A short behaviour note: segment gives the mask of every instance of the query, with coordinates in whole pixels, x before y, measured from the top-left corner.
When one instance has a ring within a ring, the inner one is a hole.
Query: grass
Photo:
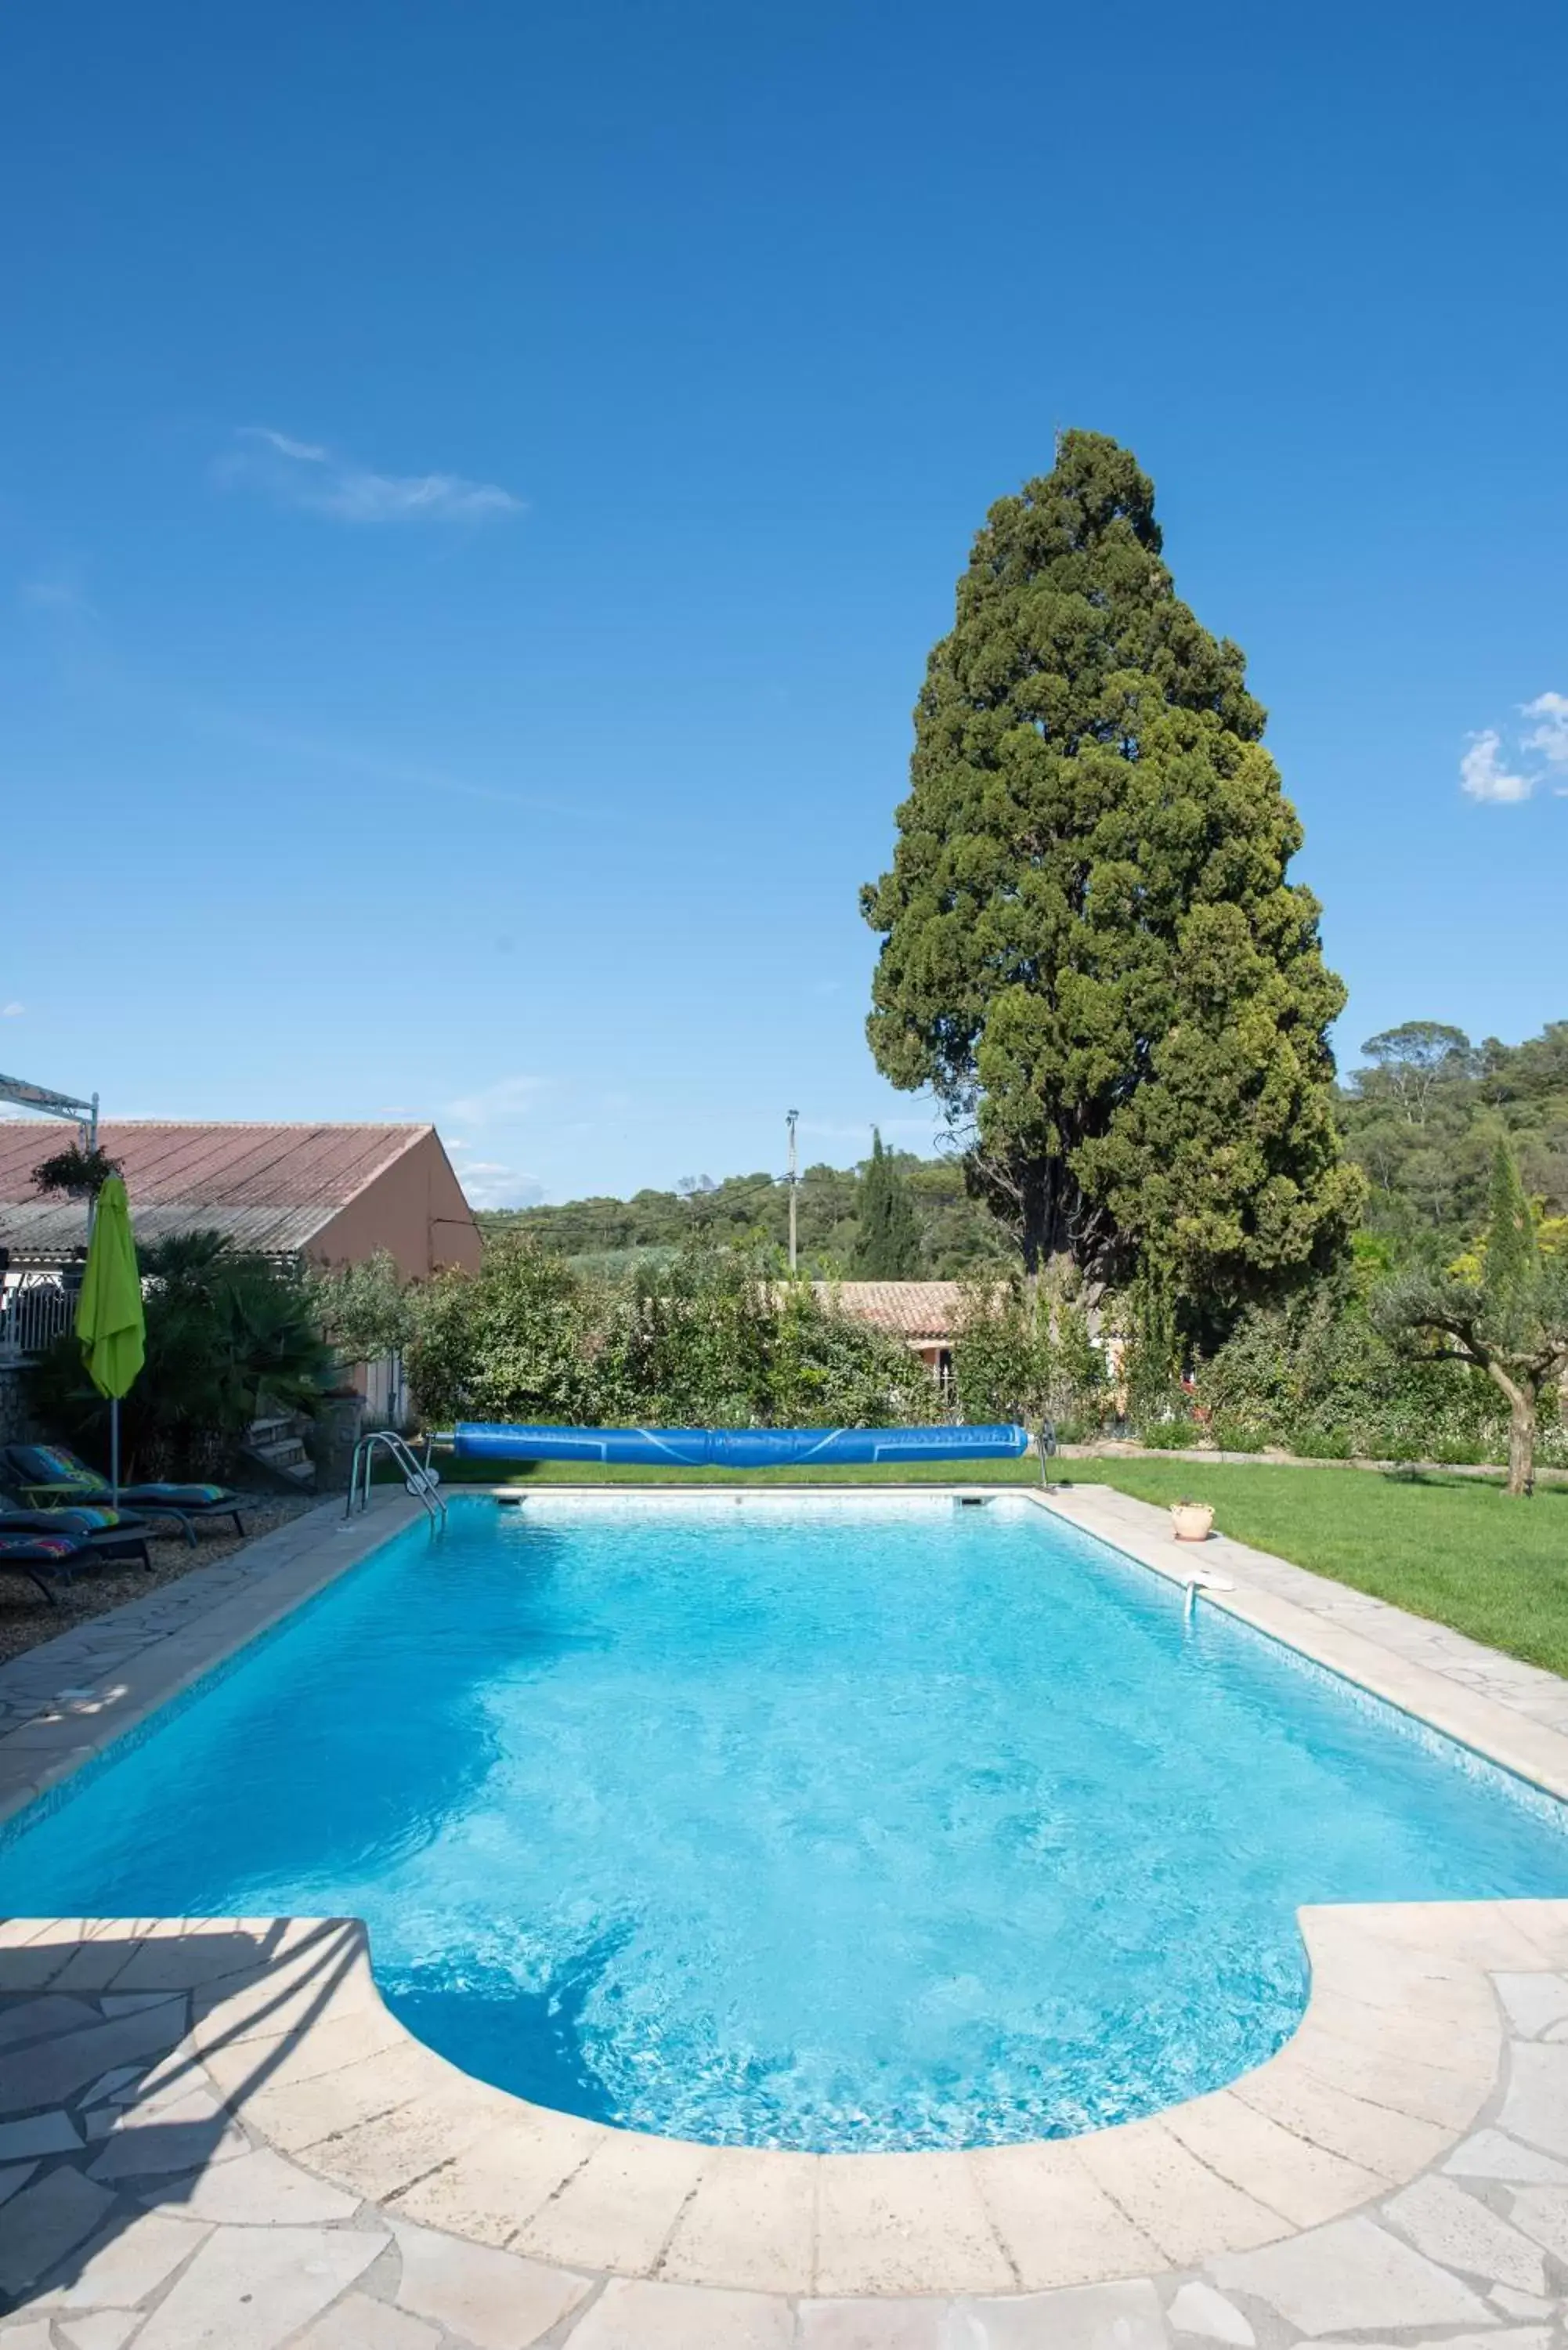
[[[1509,1499],[1499,1482],[1429,1473],[1110,1459],[1064,1463],[1063,1478],[1075,1483],[1102,1482],[1152,1504],[1189,1497],[1214,1505],[1216,1530],[1551,1670],[1568,1674],[1568,1489],[1544,1486],[1529,1501]]]
[[[1532,1501],[1510,1501],[1498,1482],[1432,1472],[1376,1472],[1333,1466],[1304,1468],[1111,1458],[1058,1463],[1062,1482],[1106,1484],[1154,1504],[1189,1497],[1214,1504],[1217,1530],[1549,1669],[1568,1675],[1568,1487],[1542,1487]],[[945,1484],[1037,1485],[1040,1471],[1030,1459],[881,1468],[738,1471],[621,1468],[566,1463],[495,1464],[442,1460],[442,1477],[449,1485],[815,1486]]]

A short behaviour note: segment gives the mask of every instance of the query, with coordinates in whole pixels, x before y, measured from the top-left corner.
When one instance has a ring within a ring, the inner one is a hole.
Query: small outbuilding
[[[939,1385],[945,1389],[950,1381],[953,1340],[963,1301],[963,1285],[955,1281],[850,1281],[835,1284],[815,1283],[817,1295],[846,1315],[899,1339],[927,1365]]]

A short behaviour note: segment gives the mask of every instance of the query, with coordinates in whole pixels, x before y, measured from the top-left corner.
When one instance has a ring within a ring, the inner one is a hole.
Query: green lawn
[[[1103,1482],[1155,1504],[1187,1496],[1213,1503],[1218,1530],[1540,1665],[1568,1675],[1568,1487],[1544,1487],[1529,1502],[1511,1502],[1496,1482],[1435,1472],[1386,1474],[1326,1465],[1310,1468],[1106,1458],[1057,1463],[1063,1482]],[[1037,1463],[1009,1460],[908,1468],[785,1471],[646,1470],[558,1463],[500,1465],[441,1460],[446,1483],[540,1487],[553,1484],[830,1486],[971,1483],[1036,1485]]]
[[[1212,1503],[1218,1531],[1457,1629],[1484,1643],[1561,1673],[1568,1673],[1568,1488],[1542,1487],[1531,1501],[1510,1500],[1499,1483],[1441,1473],[1380,1473],[1351,1469],[1214,1464],[1150,1460],[1093,1460],[1063,1463],[1064,1481],[1106,1483],[1140,1500],[1161,1504],[1184,1497]]]

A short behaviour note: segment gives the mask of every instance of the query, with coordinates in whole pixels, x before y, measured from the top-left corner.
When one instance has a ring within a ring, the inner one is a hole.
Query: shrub
[[[1147,1423],[1137,1428],[1137,1440],[1146,1448],[1161,1451],[1186,1450],[1198,1444],[1199,1430],[1191,1419],[1164,1419]]]
[[[1189,1420],[1189,1408],[1181,1385],[1182,1355],[1171,1284],[1157,1266],[1149,1266],[1141,1274],[1126,1300],[1127,1331],[1121,1367],[1127,1419],[1144,1430],[1176,1420]]]
[[[1502,1417],[1480,1380],[1459,1364],[1410,1358],[1379,1336],[1368,1319],[1366,1299],[1381,1276],[1375,1266],[1362,1265],[1325,1281],[1286,1306],[1255,1310],[1245,1316],[1231,1337],[1198,1372],[1199,1399],[1219,1422],[1249,1424],[1271,1440],[1297,1446],[1307,1432],[1362,1458],[1430,1458],[1444,1445],[1490,1449]]]
[[[545,1252],[524,1236],[509,1233],[490,1242],[476,1273],[454,1267],[440,1273],[421,1291],[406,1362],[411,1390],[422,1417],[441,1425],[463,1419],[488,1420],[583,1420],[591,1417],[589,1364],[597,1348],[586,1343],[585,1325],[594,1318],[588,1304],[598,1293],[563,1259]]]
[[[1304,1426],[1291,1432],[1284,1440],[1289,1451],[1300,1459],[1343,1460],[1352,1456],[1348,1439],[1343,1431]]]
[[[461,1419],[713,1426],[862,1425],[929,1420],[939,1416],[940,1398],[926,1367],[899,1341],[846,1316],[805,1284],[770,1279],[761,1253],[695,1243],[658,1266],[642,1265],[617,1279],[599,1278],[542,1249],[524,1233],[493,1239],[477,1273],[445,1272],[415,1295],[408,1369],[418,1409],[427,1419],[447,1422]]]
[[[1034,1428],[1046,1417],[1057,1417],[1054,1358],[1044,1315],[1036,1289],[1017,1279],[1008,1282],[976,1281],[963,1285],[952,1353],[955,1388],[964,1419],[972,1423],[1019,1420]]]
[[[1110,1410],[1111,1398],[1104,1357],[1090,1337],[1085,1315],[1075,1302],[1056,1304],[1053,1336],[1051,1310],[1043,1287],[1017,1276],[1006,1282],[982,1281],[965,1285],[954,1337],[953,1357],[955,1384],[963,1418],[971,1423],[1015,1419],[1033,1428],[1045,1417],[1056,1423],[1059,1436],[1068,1423],[1085,1432],[1067,1440],[1076,1441],[1098,1432]]]
[[[1255,1453],[1262,1451],[1270,1440],[1267,1431],[1246,1420],[1216,1417],[1211,1431],[1214,1443],[1220,1452]]]
[[[347,1363],[368,1362],[382,1355],[400,1351],[410,1342],[416,1326],[416,1310],[410,1285],[405,1283],[390,1253],[381,1250],[365,1261],[307,1275],[311,1301],[323,1334]]]
[[[268,1258],[236,1250],[216,1232],[195,1232],[155,1243],[141,1253],[146,1316],[146,1361],[120,1407],[122,1469],[128,1480],[167,1473],[210,1474],[223,1468],[233,1448],[265,1401],[289,1410],[312,1411],[333,1378],[332,1356],[318,1334],[308,1284],[296,1272]],[[29,1383],[31,1407],[47,1430],[77,1445],[107,1466],[109,1407],[85,1374],[78,1340],[67,1334],[33,1367]]]

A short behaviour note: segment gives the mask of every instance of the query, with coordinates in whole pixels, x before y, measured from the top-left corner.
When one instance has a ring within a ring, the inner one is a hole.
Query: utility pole
[[[799,1111],[793,1108],[786,1112],[786,1123],[788,1133],[788,1261],[790,1273],[794,1274],[797,1268],[797,1199],[798,1180],[796,1131]]]

